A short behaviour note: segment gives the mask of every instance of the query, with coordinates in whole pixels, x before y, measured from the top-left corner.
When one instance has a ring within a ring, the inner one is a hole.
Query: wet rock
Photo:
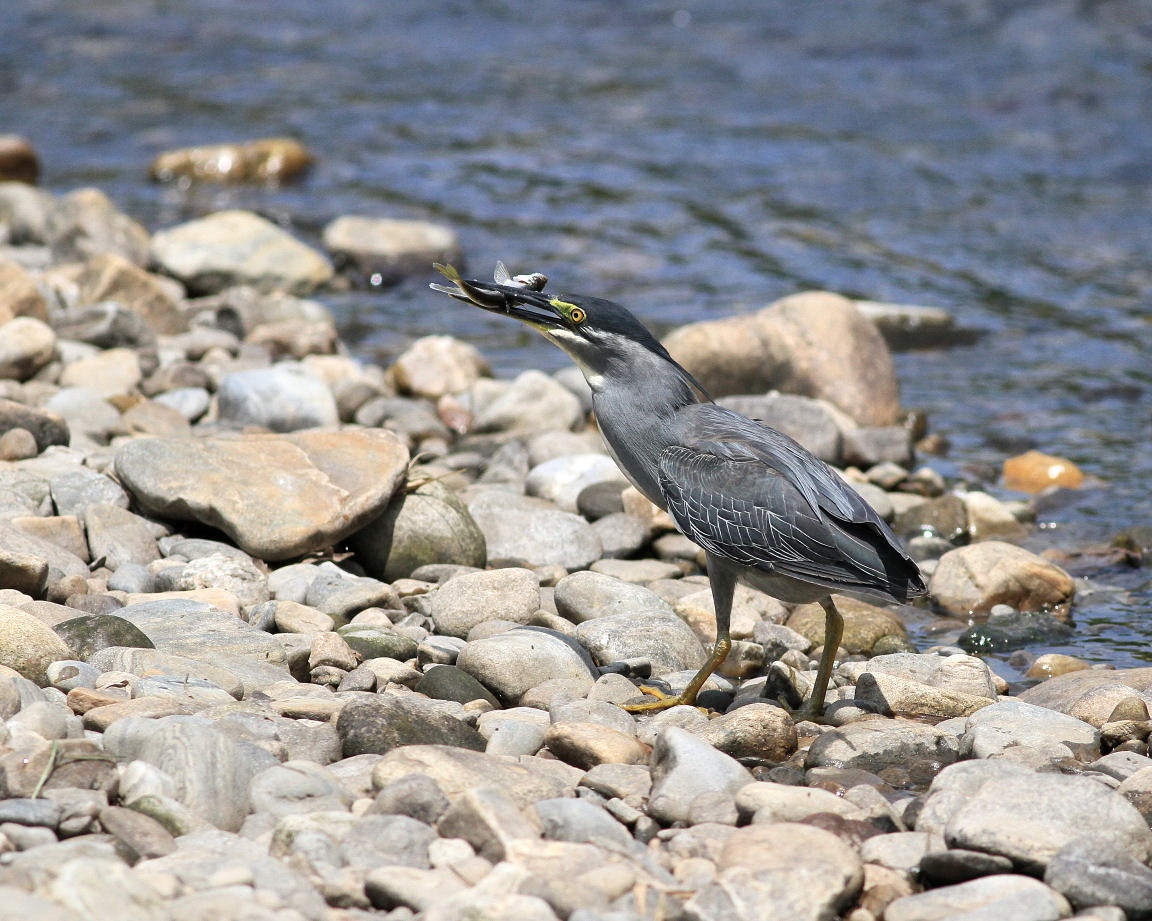
[[[1075,592],[1073,580],[1064,570],[1025,549],[1000,541],[986,541],[950,551],[941,557],[929,583],[929,589],[937,604],[950,613],[959,616],[987,614],[995,604],[1006,604],[1020,611],[1050,611],[1066,616]]]
[[[1084,475],[1074,463],[1067,459],[1032,450],[1008,459],[1003,464],[1003,481],[1007,488],[1030,493],[1038,493],[1052,487],[1077,488],[1083,484]]]
[[[31,615],[18,608],[5,604],[0,607],[0,664],[12,669],[24,677],[39,684],[46,684],[48,680],[46,670],[50,663],[58,660],[75,658],[74,653],[54,631]]]
[[[238,426],[255,425],[277,432],[289,432],[311,428],[336,426],[339,419],[335,400],[329,388],[317,377],[299,368],[286,366],[239,371],[227,375],[221,380],[217,396],[220,420]]]
[[[254,183],[276,185],[297,181],[305,176],[314,162],[314,156],[299,142],[290,138],[266,138],[246,142],[199,146],[166,151],[158,155],[149,166],[149,177],[158,182],[184,181],[234,184],[239,183]]]
[[[735,760],[686,730],[670,725],[656,740],[651,759],[652,787],[649,802],[649,814],[665,824],[689,821],[694,801],[701,796],[718,792],[733,795],[752,780],[751,774]]]
[[[933,726],[899,719],[858,722],[823,733],[811,745],[805,763],[805,768],[823,767],[856,768],[877,773],[893,766],[906,766],[915,762],[929,762],[938,766],[951,763],[959,759],[959,743],[955,735]]]
[[[497,618],[526,625],[540,608],[540,594],[539,583],[534,573],[529,569],[507,568],[460,575],[447,581],[432,595],[430,613],[440,633],[465,639],[475,626],[485,621]]]
[[[483,751],[486,742],[475,729],[429,705],[391,695],[380,695],[372,699],[353,700],[342,709],[336,723],[336,727],[342,741],[345,757],[368,753],[382,754],[406,745],[446,744]]]
[[[1033,644],[1058,641],[1070,637],[1074,632],[1068,624],[1045,612],[1023,612],[1010,609],[998,610],[994,608],[985,621],[969,627],[957,640],[957,645],[968,652],[984,654],[1022,648]]]
[[[663,674],[702,667],[707,656],[705,649],[689,626],[676,616],[657,611],[647,612],[608,614],[578,625],[575,636],[587,649],[598,664],[603,665],[639,657],[649,659],[654,674]]]
[[[29,141],[21,136],[12,134],[0,135],[0,182],[16,182],[34,185],[38,182],[40,168],[39,157]]]
[[[305,432],[288,435],[253,435],[230,439],[206,438],[191,442],[155,438],[134,440],[123,445],[116,454],[116,473],[141,505],[158,515],[201,522],[224,531],[251,555],[268,560],[286,559],[333,544],[382,512],[406,473],[407,452],[394,435],[385,431],[348,430],[337,432]],[[246,484],[242,492],[233,488],[236,483]]]
[[[372,780],[376,789],[384,789],[388,784],[416,774],[430,777],[450,800],[466,791],[490,788],[502,791],[522,807],[540,800],[572,795],[581,772],[564,764],[562,773],[551,769],[546,763],[537,761],[513,763],[501,757],[444,745],[414,745],[395,749],[384,756],[373,769]]]
[[[589,524],[579,516],[564,512],[543,501],[514,495],[495,489],[480,492],[468,502],[468,511],[484,535],[489,560],[521,560],[534,565],[559,565],[570,571],[585,569],[602,555],[603,549],[599,539]]]
[[[885,921],[943,921],[948,918],[965,917],[993,919],[1011,917],[1015,921],[1055,921],[1070,914],[1068,903],[1061,895],[1037,880],[1021,875],[1001,874],[898,898],[885,909]]]
[[[252,213],[243,211],[223,211],[156,233],[152,240],[151,257],[160,269],[182,281],[193,295],[211,294],[232,286],[249,285],[261,291],[285,291],[291,294],[307,295],[332,277],[332,267],[323,256],[298,241],[274,224]]]
[[[998,539],[1010,542],[1022,540],[1027,534],[1027,528],[1017,520],[1008,506],[994,497],[979,491],[969,491],[962,496],[967,515],[969,532],[974,541]]]
[[[1047,653],[1039,656],[1027,669],[1025,676],[1029,678],[1045,679],[1068,673],[1087,669],[1091,667],[1091,663],[1077,657],[1056,653]]]
[[[374,285],[394,283],[406,275],[427,272],[432,262],[451,263],[460,260],[460,248],[454,232],[445,226],[423,221],[402,220],[346,215],[335,219],[323,229],[323,243],[339,263],[348,265]]]
[[[29,316],[17,316],[0,326],[0,380],[5,378],[24,381],[31,377],[52,360],[56,347],[56,337],[51,327],[39,320]]]
[[[594,680],[593,662],[578,643],[553,631],[536,627],[522,627],[494,636],[469,642],[457,658],[457,666],[477,679],[504,701],[514,704],[529,690],[548,678],[567,678],[585,681],[590,688]]]
[[[935,538],[952,543],[961,543],[967,539],[969,526],[967,509],[962,499],[953,495],[947,495],[917,503],[897,513],[893,522],[893,527],[896,533],[905,537]]]

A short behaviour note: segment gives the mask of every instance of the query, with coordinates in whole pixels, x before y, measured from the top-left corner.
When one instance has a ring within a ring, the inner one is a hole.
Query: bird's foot
[[[630,713],[645,713],[659,711],[682,705],[695,706],[695,693],[689,694],[687,690],[676,694],[668,694],[655,687],[646,685],[641,685],[637,688],[642,692],[656,698],[655,700],[631,704],[620,704],[621,708]],[[706,708],[696,707],[704,712],[708,712]]]

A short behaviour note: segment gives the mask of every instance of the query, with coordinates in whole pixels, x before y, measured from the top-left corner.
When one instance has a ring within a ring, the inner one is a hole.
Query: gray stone
[[[567,766],[527,758],[515,763],[501,757],[444,745],[414,745],[395,749],[384,756],[373,769],[372,780],[377,789],[383,789],[390,783],[415,774],[425,775],[435,781],[449,800],[468,790],[492,788],[502,791],[522,807],[540,800],[572,795],[582,772]]]
[[[425,673],[414,689],[419,693],[425,694],[432,699],[456,701],[460,703],[467,703],[474,700],[485,700],[494,707],[501,706],[496,697],[475,678],[454,665],[432,665]]]
[[[364,881],[365,894],[373,907],[383,910],[406,908],[416,912],[425,912],[433,908],[436,903],[462,895],[468,891],[468,885],[451,869],[427,869],[399,866],[386,866],[369,871]]]
[[[253,778],[250,789],[251,800],[253,811],[279,816],[318,811],[332,811],[350,807],[352,800],[351,792],[326,768],[308,761],[289,761],[264,770]]]
[[[960,918],[973,921],[999,921],[1010,918],[1014,921],[1057,921],[1071,913],[1068,903],[1063,897],[1037,880],[1024,876],[1005,874],[988,877],[902,897],[889,904],[884,913],[885,921],[943,921]]]
[[[375,797],[372,811],[381,814],[395,814],[408,816],[426,824],[433,824],[448,810],[449,802],[437,784],[431,777],[415,772],[385,785]]]
[[[649,541],[650,531],[648,523],[637,516],[629,513],[619,513],[605,516],[591,523],[593,530],[601,542],[603,559],[620,559],[636,556]]]
[[[929,762],[939,765],[949,764],[959,759],[959,742],[953,734],[935,727],[905,720],[872,720],[855,723],[823,733],[812,743],[805,761],[805,768],[825,767],[858,768],[876,773],[890,767],[905,766],[918,761]]]
[[[135,563],[145,565],[160,558],[152,527],[138,516],[118,506],[107,504],[92,504],[84,510],[84,522],[91,554],[95,560],[103,559],[108,568],[114,570],[125,563]]]
[[[820,921],[837,916],[856,900],[864,879],[860,858],[852,848],[828,831],[801,824],[781,823],[772,825],[758,825],[736,830],[723,845],[718,862],[720,872],[714,881],[701,888],[685,905],[685,916],[693,921],[710,921],[714,919],[753,919],[786,918],[798,921]]]
[[[353,700],[343,707],[335,725],[342,740],[345,757],[366,753],[385,753],[404,745],[446,744],[482,751],[486,742],[475,729],[416,698],[410,699],[387,694],[372,698]]]
[[[1077,910],[1097,905],[1110,905],[1122,908],[1129,918],[1144,918],[1152,916],[1152,871],[1125,848],[1106,837],[1097,836],[1074,839],[1059,849],[1049,862],[1044,875],[1044,882],[1066,897]]]
[[[194,559],[181,566],[164,569],[158,575],[161,591],[194,591],[204,589],[220,589],[230,592],[236,599],[240,606],[246,608],[268,600],[269,595],[266,574],[248,558],[240,558],[232,554],[213,554]]]
[[[1082,721],[1055,711],[1018,700],[1003,700],[969,715],[961,745],[963,753],[978,758],[994,757],[1014,749],[1027,748],[1051,760],[1073,757],[1088,761],[1099,756],[1100,733],[1096,728]]]
[[[542,710],[526,707],[516,707],[503,710],[495,710],[481,715],[476,726],[487,741],[485,752],[495,755],[534,755],[542,748],[550,723],[549,715]]]
[[[738,759],[749,758],[777,762],[785,761],[797,748],[797,733],[792,718],[783,708],[763,703],[750,703],[709,721],[698,733],[706,741],[720,751]]]
[[[535,627],[520,627],[498,635],[469,642],[457,659],[457,666],[473,676],[505,702],[515,704],[524,693],[548,678],[586,679],[589,689],[595,680],[591,658],[577,642],[554,631]]]
[[[38,684],[48,684],[47,668],[54,661],[75,658],[75,655],[63,639],[35,617],[16,607],[0,603],[0,664],[13,669],[24,677]]]
[[[70,860],[56,868],[53,881],[46,887],[46,895],[70,909],[78,917],[90,918],[94,921],[149,921],[164,913],[164,901],[158,892],[143,879],[133,876],[126,865],[118,860],[80,859]]]
[[[431,615],[440,633],[465,639],[473,627],[482,622],[496,618],[526,625],[540,607],[539,581],[530,569],[507,568],[488,571],[462,574],[444,583],[431,597]]]
[[[613,459],[604,453],[585,453],[550,459],[533,467],[529,472],[526,481],[527,494],[550,501],[565,511],[578,512],[577,498],[583,489],[595,483],[619,481],[620,471]]]
[[[677,727],[668,727],[656,741],[651,760],[652,786],[648,812],[655,818],[666,823],[689,820],[694,800],[701,795],[718,792],[733,794],[752,781],[751,774],[736,761],[690,733]]]
[[[117,721],[104,734],[105,749],[120,761],[142,760],[155,765],[174,781],[174,797],[196,814],[224,830],[238,829],[249,810],[249,788],[253,773],[252,765],[235,742],[203,718],[174,716],[156,720],[128,718]]]
[[[350,537],[350,545],[368,574],[389,581],[408,577],[422,565],[443,564],[483,567],[488,559],[484,535],[461,500],[441,484],[434,481],[414,488],[399,491],[383,514]]]
[[[645,611],[672,613],[672,608],[652,591],[642,586],[628,583],[616,578],[587,570],[583,570],[566,576],[556,584],[554,596],[557,611],[562,616],[578,624],[607,615]]]
[[[238,426],[255,425],[277,432],[289,432],[310,428],[336,426],[339,420],[335,399],[324,381],[292,364],[273,367],[233,372],[221,380],[217,395],[220,420]]]
[[[950,848],[945,850],[930,851],[924,854],[919,865],[919,873],[922,880],[933,885],[947,885],[999,874],[1012,873],[1014,863],[1008,858],[1003,856],[957,848]]]
[[[247,211],[222,211],[157,233],[152,238],[151,257],[161,270],[181,280],[192,294],[211,294],[236,285],[250,285],[263,291],[280,290],[299,295],[307,295],[332,277],[332,267],[323,256],[299,242],[274,224]]]
[[[100,504],[126,509],[129,505],[129,497],[116,481],[87,467],[78,467],[74,470],[53,476],[50,480],[52,499],[58,515],[82,518],[89,506]]]
[[[989,778],[972,793],[949,818],[944,830],[948,845],[1007,856],[1019,867],[1033,873],[1041,872],[1063,846],[1081,836],[1107,837],[1138,861],[1145,862],[1152,853],[1152,833],[1140,814],[1122,796],[1089,778],[1041,773]]]
[[[794,439],[822,460],[831,464],[841,464],[841,444],[843,435],[842,428],[850,428],[851,422],[832,405],[822,400],[791,394],[772,392],[762,396],[741,395],[721,397],[718,403],[786,434]]]
[[[604,810],[585,800],[570,798],[537,801],[532,809],[546,839],[579,842],[603,846],[607,841],[619,848],[630,849],[633,845],[632,836],[623,826]]]
[[[133,624],[150,639],[159,651],[191,658],[210,658],[214,652],[249,657],[274,663],[285,661],[282,648],[275,638],[264,632],[256,629],[239,618],[204,602],[186,599],[163,599],[154,601],[131,604],[119,609],[116,616]]]
[[[478,432],[535,432],[552,429],[567,430],[574,428],[584,415],[578,398],[550,377],[538,371],[530,370],[519,375],[501,395],[478,410],[473,429]]]
[[[657,611],[613,614],[596,618],[578,625],[575,636],[589,651],[598,664],[603,665],[643,656],[651,661],[654,675],[700,668],[708,656],[699,640],[689,626],[674,615]]]
[[[490,787],[465,792],[454,800],[437,824],[437,829],[442,837],[457,837],[465,840],[474,847],[478,854],[494,864],[506,858],[508,845],[515,838],[537,839],[542,835],[539,823],[524,813],[516,802],[499,790]]]
[[[489,560],[521,560],[534,566],[551,565],[561,566],[570,571],[585,569],[602,555],[603,549],[599,539],[590,525],[581,517],[561,510],[541,500],[512,495],[502,490],[486,489],[469,500],[467,509],[484,535]]]

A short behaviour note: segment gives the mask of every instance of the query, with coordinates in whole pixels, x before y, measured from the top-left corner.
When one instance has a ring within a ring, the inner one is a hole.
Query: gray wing
[[[867,503],[823,463],[786,435],[713,404],[696,404],[681,413],[679,443],[661,452],[658,477],[668,510],[684,533],[711,553],[740,564],[838,590],[877,591],[903,600],[924,590],[918,567],[903,551],[892,532]]]

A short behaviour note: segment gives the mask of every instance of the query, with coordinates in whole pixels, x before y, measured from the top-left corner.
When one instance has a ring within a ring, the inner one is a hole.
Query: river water
[[[694,0],[572,0],[429,2],[275,0],[3,0],[0,16],[0,129],[29,136],[43,157],[45,188],[58,192],[93,184],[153,229],[222,207],[255,207],[313,241],[326,221],[346,213],[436,220],[456,228],[475,274],[487,275],[495,261],[550,274],[552,287],[620,299],[657,328],[754,309],[797,289],[828,288],[859,298],[941,306],[984,335],[973,345],[897,355],[904,404],[928,410],[933,429],[951,437],[952,453],[929,461],[947,474],[986,483],[1004,457],[1031,446],[1071,458],[1104,485],[1045,501],[1033,547],[1076,548],[1152,522],[1152,321],[1152,8],[1143,0],[858,0]],[[417,335],[446,331],[477,343],[501,373],[561,366],[565,357],[525,331],[433,295],[422,278],[388,290],[353,292],[326,299],[358,354],[384,359]],[[179,146],[284,134],[298,137],[320,158],[307,184],[279,190],[178,190],[150,185],[145,169],[156,152]],[[1076,638],[1058,649],[1123,666],[1152,662],[1152,596],[1146,571],[1102,568],[1078,605]]]

